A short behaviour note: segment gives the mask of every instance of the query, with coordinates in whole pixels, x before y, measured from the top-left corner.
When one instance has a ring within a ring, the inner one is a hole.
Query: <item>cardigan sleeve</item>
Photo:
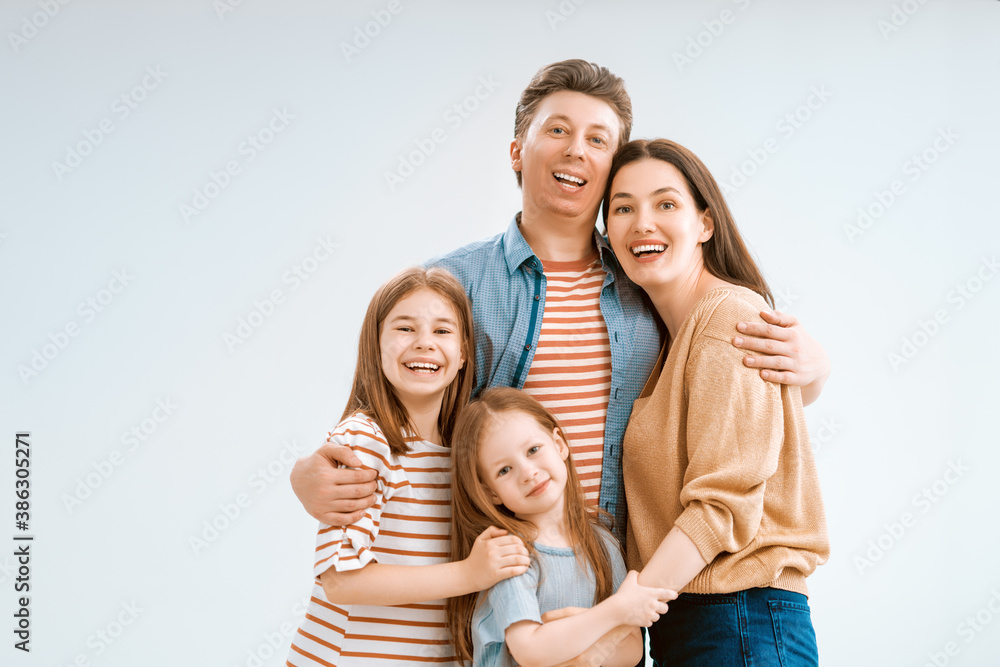
[[[764,492],[768,480],[776,471],[784,437],[783,416],[780,387],[761,379],[757,370],[745,367],[742,360],[744,353],[725,340],[702,335],[692,346],[685,368],[686,408],[685,430],[687,462],[680,499],[683,510],[675,523],[694,543],[705,560],[710,563],[721,552],[735,553],[748,546],[759,531],[764,508]]]

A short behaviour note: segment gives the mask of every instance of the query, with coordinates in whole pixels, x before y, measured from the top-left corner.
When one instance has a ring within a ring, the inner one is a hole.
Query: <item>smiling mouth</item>
[[[553,175],[556,180],[563,184],[579,188],[586,185],[587,181],[578,177],[559,172],[555,172]]]
[[[548,485],[551,480],[550,479],[541,483],[534,487],[528,495],[529,497],[538,495],[546,490]]]
[[[423,362],[414,362],[403,364],[409,369],[416,372],[429,374],[436,372],[440,369],[440,366],[431,363]]]
[[[667,245],[656,243],[650,243],[648,244],[638,245],[631,248],[631,253],[638,258],[647,257],[662,254],[666,249]]]

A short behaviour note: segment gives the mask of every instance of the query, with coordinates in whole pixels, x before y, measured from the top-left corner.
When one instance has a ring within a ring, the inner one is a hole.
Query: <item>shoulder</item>
[[[746,288],[737,286],[715,288],[700,301],[692,315],[692,324],[695,328],[695,337],[705,337],[723,341],[729,344],[737,332],[736,325],[740,322],[763,322],[759,313],[763,310],[770,310],[765,300],[758,294]]]
[[[439,255],[428,260],[425,265],[429,267],[436,266],[447,269],[457,276],[460,280],[471,271],[487,264],[495,257],[502,259],[502,240],[503,234],[498,234],[492,237],[471,243],[445,254]]]
[[[348,446],[360,455],[366,455],[377,458],[386,466],[391,465],[391,452],[386,438],[380,426],[369,416],[362,412],[356,412],[341,421],[334,430],[329,433],[328,441]]]

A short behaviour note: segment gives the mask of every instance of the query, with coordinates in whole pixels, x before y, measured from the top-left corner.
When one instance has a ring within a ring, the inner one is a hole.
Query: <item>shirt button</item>
[[[534,300],[539,301],[540,299],[540,295],[536,294],[534,297]]]
[[[527,351],[530,350],[531,346],[530,344],[526,344],[525,346],[525,350]]]

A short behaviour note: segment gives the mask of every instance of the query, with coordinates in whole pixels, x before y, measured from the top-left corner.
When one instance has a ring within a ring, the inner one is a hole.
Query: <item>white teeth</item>
[[[405,365],[412,370],[429,371],[433,372],[439,370],[439,366],[431,363],[421,362],[413,362]]]
[[[561,173],[555,173],[554,175],[555,177],[574,182],[580,185],[583,185],[585,181],[583,179],[573,176]]]
[[[642,253],[647,252],[663,252],[666,250],[666,246],[661,244],[648,244],[646,245],[636,246],[631,249],[632,253],[637,256]]]

